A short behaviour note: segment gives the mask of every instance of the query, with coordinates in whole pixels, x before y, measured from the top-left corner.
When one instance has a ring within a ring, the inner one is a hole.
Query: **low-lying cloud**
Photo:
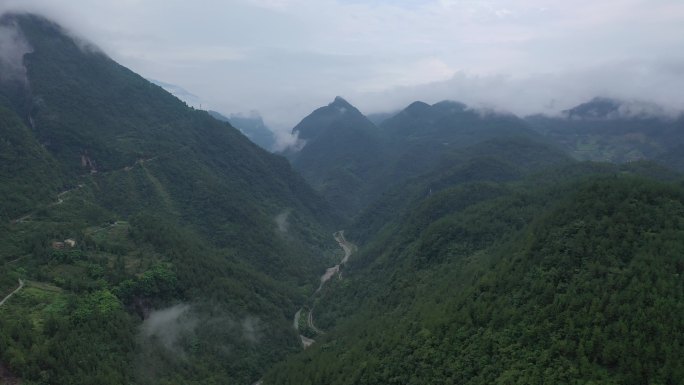
[[[190,312],[191,307],[187,304],[177,304],[169,308],[153,311],[140,327],[141,334],[145,339],[157,342],[170,351],[183,355],[184,351],[179,342],[180,338],[194,332],[199,322],[198,316]]]
[[[287,234],[289,227],[289,223],[288,221],[291,210],[289,209],[285,209],[274,218],[274,222],[276,223],[278,231],[283,234]]]
[[[684,60],[668,60],[664,60],[622,62],[604,66],[552,73],[541,73],[524,76],[500,75],[481,76],[460,72],[447,81],[431,83],[413,87],[402,87],[375,93],[356,95],[356,102],[370,112],[391,111],[403,107],[416,100],[434,103],[443,100],[453,100],[465,103],[472,107],[482,107],[508,111],[523,116],[538,113],[554,115],[597,97],[606,97],[629,101],[641,101],[637,103],[629,103],[623,108],[630,108],[632,113],[639,113],[638,108],[649,108],[652,115],[659,110],[667,114],[675,114],[684,110],[684,95],[681,91],[684,87]]]
[[[26,40],[21,31],[15,23],[11,22],[6,22],[0,25],[0,82],[13,81],[17,81],[26,82],[26,69],[23,61],[24,55],[32,51],[30,44]]]
[[[432,103],[446,99],[523,114],[556,113],[597,96],[645,100],[679,111],[684,103],[684,53],[681,49],[684,32],[684,4],[679,0],[623,0],[555,2],[540,0],[494,0],[485,2],[440,0],[414,1],[263,0],[210,1],[199,8],[192,2],[122,1],[75,2],[66,0],[4,0],[0,9],[17,9],[42,13],[97,44],[110,56],[141,75],[181,86],[204,100],[203,107],[227,114],[257,109],[277,135],[280,148],[299,143],[289,130],[315,108],[329,104],[335,95],[342,95],[365,113],[397,110],[418,99]]]
[[[144,345],[153,344],[163,348],[174,357],[183,359],[188,356],[188,341],[203,341],[211,344],[228,354],[232,351],[232,344],[258,344],[262,334],[262,323],[258,317],[247,315],[240,317],[233,316],[224,309],[206,309],[182,303],[170,307],[153,311],[143,322],[140,327],[140,342]]]

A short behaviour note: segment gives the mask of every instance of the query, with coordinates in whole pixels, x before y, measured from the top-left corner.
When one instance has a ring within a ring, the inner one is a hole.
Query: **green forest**
[[[256,145],[217,114],[193,108],[49,20],[27,13],[0,16],[0,30],[13,30],[32,47],[22,57],[26,79],[0,76],[0,302],[0,383],[34,385],[147,384],[265,384],[281,385],[410,384],[516,385],[553,384],[679,385],[684,379],[684,179],[682,175],[682,117],[667,120],[644,116],[612,118],[621,106],[601,97],[554,116],[528,116],[478,110],[459,102],[415,103],[394,113],[369,118],[341,97],[313,112],[292,129],[302,147],[273,154]]]
[[[684,190],[682,184],[669,184],[621,173],[609,175],[591,175],[546,186],[535,178],[511,183],[476,182],[450,187],[414,203],[408,214],[390,225],[390,229],[365,244],[349,265],[344,280],[334,282],[317,305],[317,325],[332,331],[306,352],[287,360],[269,372],[265,384],[541,384],[547,383],[676,384],[684,375],[681,331],[684,327],[684,258]]]
[[[332,235],[335,216],[329,213],[329,205],[293,171],[286,160],[260,149],[230,125],[192,108],[95,50],[84,51],[54,23],[38,17],[24,15],[2,20],[18,24],[35,49],[25,57],[31,90],[5,86],[0,111],[0,190],[4,196],[0,204],[0,297],[4,298],[23,281],[25,286],[0,307],[0,364],[24,384],[253,383],[268,367],[302,347],[290,323],[293,315],[316,285],[319,272],[325,269],[336,248]]]

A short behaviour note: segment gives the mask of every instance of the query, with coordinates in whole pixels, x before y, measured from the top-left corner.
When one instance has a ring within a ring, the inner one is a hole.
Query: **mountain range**
[[[208,111],[211,116],[221,121],[230,123],[233,126],[238,129],[254,143],[258,145],[262,148],[268,151],[274,151],[277,142],[273,131],[266,126],[261,116],[257,113],[253,113],[249,115],[237,114],[232,114],[228,117],[227,117],[216,111]]]
[[[312,186],[334,205],[342,217],[351,218],[376,199],[390,187],[434,169],[464,148],[494,138],[525,138],[554,147],[578,160],[604,161],[620,163],[642,160],[652,160],[681,171],[682,158],[680,151],[684,137],[684,118],[669,116],[654,106],[641,103],[629,103],[606,98],[597,98],[566,111],[556,117],[537,115],[521,118],[514,115],[490,110],[477,110],[458,102],[444,101],[432,105],[422,102],[415,102],[395,114],[386,114],[374,123],[340,96],[327,106],[319,108],[293,128],[292,132],[306,143],[300,151],[284,151],[286,155]]]
[[[0,346],[0,383],[51,384],[471,384],[678,384],[684,376],[684,279],[684,156],[684,119],[646,103],[596,98],[554,116],[519,116],[445,100],[431,105],[418,101],[395,113],[365,115],[341,96],[312,112],[291,130],[304,145],[273,155],[273,137],[258,116],[223,115],[193,108],[152,82],[115,62],[100,49],[41,16],[7,13],[0,18],[0,26],[11,35],[12,48],[0,52]]]
[[[676,383],[684,374],[684,368],[677,358],[683,354],[680,331],[684,326],[684,280],[680,279],[684,269],[684,191],[681,176],[671,163],[655,162],[679,143],[681,118],[627,113],[620,102],[600,97],[556,117],[521,117],[471,109],[457,102],[442,102],[434,105],[418,102],[373,126],[357,114],[344,122],[310,118],[333,115],[340,99],[306,117],[305,148],[329,146],[321,154],[337,151],[338,162],[357,162],[360,155],[379,160],[378,180],[363,180],[376,186],[360,210],[350,205],[347,237],[360,247],[342,268],[339,280],[334,280],[309,303],[309,318],[315,320],[315,346],[275,366],[264,378],[264,384],[412,384],[435,383],[465,384],[602,383]],[[342,158],[344,148],[333,147],[343,136],[347,143],[363,139],[347,128],[352,121],[362,122],[379,151]],[[312,169],[335,180],[336,168],[326,169],[322,158],[305,163],[295,156],[293,164],[308,178]],[[310,122],[321,124],[320,132],[337,129],[336,141],[321,143]],[[589,138],[599,138],[607,146],[595,146],[580,154],[578,146]],[[632,162],[625,154],[639,152]],[[350,187],[349,195],[365,191]],[[624,140],[639,134],[639,141]]]

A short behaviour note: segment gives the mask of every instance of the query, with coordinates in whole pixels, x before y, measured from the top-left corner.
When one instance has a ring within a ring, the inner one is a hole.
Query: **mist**
[[[0,82],[13,81],[26,82],[26,69],[23,62],[24,55],[32,51],[32,49],[17,26],[11,22],[0,26]]]
[[[673,61],[634,62],[556,73],[543,73],[520,77],[509,75],[496,75],[484,76],[472,75],[462,72],[455,75],[450,80],[411,87],[403,87],[376,93],[358,95],[358,103],[364,106],[369,113],[392,111],[406,106],[417,99],[431,104],[443,100],[452,100],[462,102],[474,108],[486,108],[513,113],[519,116],[523,116],[540,113],[550,115],[557,115],[566,110],[597,97],[607,97],[627,102],[632,110],[640,106],[650,105],[648,114],[676,115],[684,110],[684,95],[681,91],[684,86],[684,61],[672,60]]]
[[[277,215],[274,219],[274,221],[276,224],[278,231],[283,234],[287,234],[288,233],[289,225],[288,219],[291,212],[291,210],[290,209],[286,209]]]
[[[490,2],[408,1],[347,2],[331,0],[313,2],[242,0],[223,2],[212,0],[200,7],[186,2],[125,2],[109,0],[88,3],[59,0],[5,0],[0,10],[21,10],[37,12],[62,24],[66,29],[93,42],[115,60],[143,76],[182,87],[201,101],[202,108],[230,114],[257,110],[276,135],[279,148],[302,145],[289,131],[305,116],[340,94],[366,114],[399,110],[416,100],[434,103],[443,100],[461,101],[472,107],[511,112],[520,115],[543,113],[552,115],[598,96],[648,102],[658,105],[667,113],[682,110],[684,77],[684,4],[680,1],[589,1],[562,2],[495,0]],[[22,49],[12,49],[11,61],[15,65]],[[14,38],[5,38],[3,44],[19,48]]]
[[[144,340],[149,340],[157,342],[168,350],[180,355],[186,354],[179,343],[180,337],[193,333],[198,325],[199,321],[196,315],[190,312],[191,307],[187,304],[177,304],[169,308],[153,311],[140,327],[141,335]]]
[[[187,346],[190,340],[199,341],[208,339],[215,339],[214,343],[221,345],[221,350],[228,355],[232,350],[231,344],[249,344],[253,345],[259,343],[262,333],[262,324],[258,317],[247,315],[240,317],[233,316],[225,309],[196,306],[184,303],[165,308],[152,311],[140,326],[139,342],[145,346],[152,344],[160,347],[177,359],[185,359],[188,353]]]

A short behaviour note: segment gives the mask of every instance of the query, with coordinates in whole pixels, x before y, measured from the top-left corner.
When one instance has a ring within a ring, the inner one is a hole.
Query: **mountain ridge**
[[[29,88],[19,90],[12,84],[0,83],[0,116],[2,192],[12,192],[1,204],[0,243],[0,291],[21,278],[27,285],[4,304],[0,316],[0,363],[26,382],[87,384],[160,383],[197,381],[250,383],[256,381],[268,366],[301,347],[298,336],[290,327],[291,315],[314,287],[337,246],[331,236],[336,221],[328,206],[293,170],[285,158],[264,151],[231,126],[193,108],[98,51],[83,48],[53,22],[34,15],[3,16],[4,23],[15,23],[33,49],[22,56]]]

